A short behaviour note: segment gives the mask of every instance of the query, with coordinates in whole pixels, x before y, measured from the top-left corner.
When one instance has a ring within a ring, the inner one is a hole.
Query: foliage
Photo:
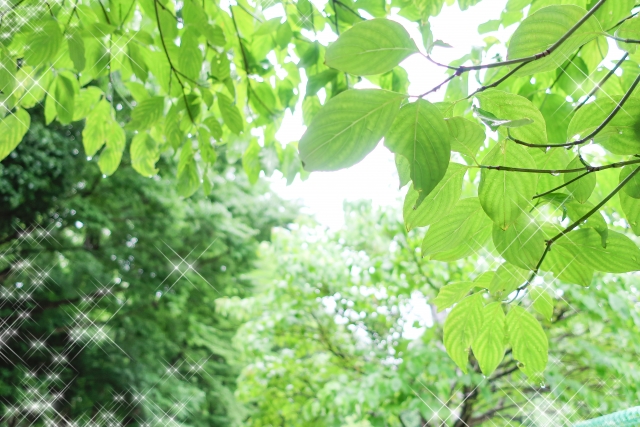
[[[345,229],[330,233],[309,225],[293,231],[279,230],[270,246],[263,246],[260,276],[252,276],[260,285],[260,292],[245,300],[224,298],[218,302],[218,311],[232,318],[239,316],[249,319],[235,338],[247,364],[239,378],[238,395],[249,407],[249,426],[377,426],[400,427],[451,426],[570,426],[576,421],[635,405],[640,397],[638,283],[634,276],[625,281],[615,276],[598,274],[588,293],[578,287],[557,282],[544,292],[552,310],[536,316],[544,325],[544,332],[535,317],[517,305],[507,316],[519,316],[509,325],[518,325],[512,351],[503,360],[504,336],[500,330],[506,319],[499,303],[487,304],[482,310],[483,325],[460,325],[468,330],[480,328],[472,350],[479,359],[458,367],[448,356],[440,341],[447,343],[447,329],[464,303],[458,304],[447,316],[443,310],[457,298],[444,299],[444,292],[458,287],[458,294],[464,294],[475,284],[461,281],[473,277],[476,285],[491,280],[481,269],[488,266],[481,256],[473,256],[470,261],[450,263],[428,261],[419,257],[420,236],[415,232],[408,233],[394,213],[376,211],[363,202],[347,206]],[[551,342],[548,366],[540,383],[532,384],[518,368],[518,352],[528,350],[534,340],[524,334],[540,335]],[[531,294],[523,300],[527,310],[539,302]],[[496,370],[490,377],[481,374],[485,369]]]
[[[153,179],[144,178],[131,168],[126,154],[118,173],[104,180],[96,164],[87,162],[81,152],[81,128],[67,126],[44,127],[44,116],[33,109],[31,131],[14,152],[0,164],[1,227],[0,232],[0,315],[1,319],[0,406],[3,425],[100,425],[239,426],[246,412],[233,396],[238,373],[237,354],[230,345],[238,324],[214,314],[214,301],[222,295],[242,297],[250,293],[250,282],[243,276],[254,268],[258,243],[269,238],[273,225],[284,225],[293,218],[294,211],[271,193],[262,182],[252,187],[241,174],[234,180],[217,179],[210,195],[181,199],[170,176],[176,164],[164,162],[161,175]],[[221,175],[231,175],[240,163],[217,171]]]
[[[441,297],[452,308],[444,328],[444,346],[464,373],[472,354],[486,376],[492,375],[508,346],[531,381],[538,382],[548,362],[548,342],[538,321],[520,306],[527,291],[538,298],[532,307],[548,317],[553,308],[544,293],[530,288],[557,280],[589,287],[594,272],[623,273],[640,270],[640,251],[632,236],[625,233],[629,225],[637,232],[638,173],[640,169],[636,86],[640,83],[634,28],[640,24],[632,1],[509,1],[501,20],[484,25],[492,31],[521,21],[504,47],[496,37],[485,38],[486,45],[446,66],[433,58],[435,42],[427,20],[440,9],[420,8],[415,2],[397,14],[420,24],[425,51],[417,51],[417,42],[396,22],[385,18],[365,19],[345,31],[327,48],[326,64],[342,72],[363,76],[390,74],[409,55],[416,54],[450,74],[442,83],[422,94],[409,93],[399,85],[389,87],[380,77],[366,77],[380,89],[351,89],[329,99],[317,113],[300,142],[300,157],[307,170],[331,170],[356,164],[384,138],[386,146],[395,154],[402,185],[412,182],[404,204],[406,229],[429,225],[420,252],[434,260],[453,261],[481,253],[496,260],[490,280],[469,284],[469,277]],[[617,42],[625,53],[610,70],[606,70],[607,39]],[[445,102],[430,103],[425,98],[446,85]],[[462,10],[470,4],[460,1]],[[411,6],[418,13],[409,16]],[[472,74],[478,85],[470,84]]]
[[[86,156],[98,156],[98,165],[105,176],[117,170],[128,142],[131,166],[143,176],[155,176],[161,156],[177,155],[177,192],[184,197],[194,194],[201,184],[208,195],[222,156],[234,164],[239,158],[251,183],[279,168],[289,182],[301,171],[341,169],[361,161],[383,139],[396,156],[403,183],[412,182],[405,205],[408,227],[416,227],[415,217],[428,217],[431,223],[422,246],[423,254],[437,260],[458,260],[482,251],[504,260],[493,279],[470,289],[485,294],[484,303],[507,301],[519,303],[532,285],[553,278],[589,287],[595,272],[624,273],[640,269],[640,250],[622,228],[638,232],[637,174],[640,170],[636,88],[640,81],[637,49],[640,20],[633,0],[510,0],[499,18],[479,26],[485,34],[518,24],[508,43],[488,35],[484,44],[447,65],[437,61],[437,49],[448,44],[432,33],[429,21],[447,4],[469,9],[481,0],[331,0],[320,6],[305,0],[290,2],[211,2],[160,0],[82,0],[56,3],[12,0],[1,13],[0,84],[3,118],[0,124],[0,158],[8,156],[27,132],[35,106],[44,105],[46,123],[85,120],[83,143]],[[536,379],[546,364],[546,346],[538,328],[523,317],[507,314],[504,328],[513,349],[519,336],[536,350],[519,352],[523,369]],[[423,94],[408,93],[407,74],[398,64],[412,54],[423,56],[425,66],[439,67],[449,74],[443,82]],[[282,145],[274,139],[286,111],[301,107],[307,130],[298,143]],[[464,366],[468,357],[478,336],[487,336],[479,326],[470,330],[453,328],[454,358]],[[445,179],[451,167],[465,172],[467,190],[459,200],[457,182]],[[608,62],[609,40],[626,52],[612,66]],[[323,30],[339,37],[327,47],[318,41]],[[444,88],[444,102],[431,103],[427,97]],[[422,43],[409,36],[408,25],[420,31]],[[494,366],[492,356],[480,365]],[[298,103],[305,80],[305,98]]]

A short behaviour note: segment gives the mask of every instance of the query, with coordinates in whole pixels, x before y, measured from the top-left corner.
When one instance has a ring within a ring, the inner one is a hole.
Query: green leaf
[[[500,120],[508,123],[515,121],[516,126],[511,125],[510,133],[512,137],[529,143],[544,145],[548,143],[546,129],[546,124],[544,118],[538,109],[527,98],[499,90],[491,89],[476,95],[481,105],[482,109],[490,113]],[[530,119],[534,123],[529,123]]]
[[[600,234],[602,242],[602,246],[606,248],[606,243],[608,236],[608,226],[601,212],[596,212],[580,225],[581,228],[593,228]],[[589,212],[594,206],[592,203],[586,202],[582,204],[572,200],[564,203],[564,207],[566,208],[569,219],[573,222],[581,218]]]
[[[531,314],[521,307],[517,306],[512,306],[506,317],[507,334],[513,351],[513,357],[519,362],[518,367],[533,381],[541,381],[541,376],[545,369],[548,361],[548,339],[540,324]]]
[[[465,373],[467,373],[467,368],[469,352],[481,328],[482,322],[483,294],[481,292],[467,297],[457,304],[448,315],[444,324],[444,344],[447,352],[459,368]]]
[[[489,290],[492,295],[501,298],[505,298],[512,292],[522,285],[527,281],[529,275],[529,271],[520,268],[510,263],[503,263],[497,270],[489,286]]]
[[[105,100],[101,100],[87,117],[85,126],[82,132],[83,145],[85,150],[85,154],[89,157],[94,156],[105,143],[107,135],[107,125],[113,120],[111,116],[111,106],[109,102]]]
[[[132,140],[130,148],[130,154],[132,166],[137,172],[144,176],[150,177],[156,174],[159,170],[155,168],[155,163],[159,160],[160,154],[156,142],[146,133],[142,132],[135,135]]]
[[[103,94],[102,90],[94,86],[90,86],[80,90],[74,98],[73,116],[72,121],[80,120],[87,117],[93,110]]]
[[[102,173],[107,176],[111,175],[116,171],[119,166],[126,143],[126,138],[124,129],[114,120],[111,120],[106,127],[106,147],[100,154],[98,165]]]
[[[33,25],[33,29],[26,38],[24,58],[26,63],[34,67],[38,66],[56,59],[59,50],[62,44],[63,38],[57,22],[53,20],[45,20],[47,21],[35,22]]]
[[[483,127],[469,120],[462,117],[455,117],[446,120],[452,139],[451,140],[451,150],[474,159],[480,147],[484,144],[486,136]]]
[[[586,14],[586,10],[580,7],[572,5],[553,5],[539,10],[526,18],[518,27],[510,39],[507,56],[509,60],[528,57],[543,52],[560,39]],[[519,76],[554,70],[568,58],[569,58],[576,49],[603,34],[601,26],[597,19],[592,16],[584,23],[550,55],[527,64],[514,74]]]
[[[445,121],[437,107],[425,100],[419,100],[402,107],[385,138],[385,145],[393,152],[401,155],[409,160],[413,188],[420,194],[415,206],[419,206],[443,178],[449,165],[450,151],[450,133]]]
[[[0,160],[5,159],[19,144],[29,129],[31,122],[30,115],[23,109],[17,109],[14,114],[9,114],[0,121]]]
[[[508,229],[504,230],[498,225],[494,223],[493,230],[493,241],[496,248],[502,257],[510,263],[524,269],[529,269],[533,270],[539,261],[545,248],[545,237],[540,227],[531,216],[525,213],[518,218]]]
[[[606,1],[595,13],[595,16],[605,31],[613,27],[623,19],[630,15],[632,10],[637,4],[635,0],[617,0],[613,2]]]
[[[59,73],[55,81],[54,92],[55,104],[58,120],[63,124],[68,124],[72,122],[74,115],[74,102],[75,95],[78,90],[77,81],[72,75],[70,76],[66,73]]]
[[[493,131],[497,131],[500,127],[511,128],[516,128],[529,125],[535,122],[529,118],[524,118],[512,120],[506,119],[501,119],[497,117],[493,114],[487,111],[477,107],[474,107],[474,112],[476,117],[477,117],[486,125]]]
[[[198,137],[197,135],[198,145],[199,149],[202,160],[207,164],[211,165],[215,163],[217,159],[217,154],[212,144],[213,139],[208,131],[204,127],[200,127],[198,131]]]
[[[467,198],[459,201],[449,213],[439,221],[432,225],[427,232],[422,244],[422,255],[426,256],[450,250],[458,246],[472,241],[477,232],[491,224],[485,215],[479,202],[478,198]]]
[[[523,212],[530,210],[532,202],[531,201],[536,189],[536,175],[528,173],[518,173],[496,170],[482,169],[478,195],[483,208],[487,215],[500,227],[505,230],[514,223]],[[485,157],[482,162],[483,165],[504,166],[523,168],[531,168],[535,161],[524,147],[506,140],[504,142],[496,145]]]
[[[257,182],[261,168],[260,159],[260,154],[261,148],[256,140],[252,139],[248,147],[245,151],[242,156],[242,162],[243,168],[248,177],[251,184],[255,184]]]
[[[162,117],[164,109],[164,97],[160,96],[155,96],[142,101],[131,111],[131,121],[126,125],[126,129],[141,131],[149,129]]]
[[[620,26],[616,32],[616,36],[622,39],[639,40],[640,38],[640,17],[636,17],[626,21]],[[637,48],[637,44],[633,43],[624,43],[620,41],[616,41],[619,48],[627,51],[632,54],[636,52]]]
[[[15,62],[13,58],[2,50],[0,50],[0,92],[6,96],[12,94],[16,86],[16,77],[17,67]]]
[[[579,257],[577,253],[560,245],[554,245],[547,254],[541,268],[542,271],[552,271],[557,278],[567,283],[588,287],[591,283],[594,274],[594,270],[591,266],[583,264],[579,261]]]
[[[640,152],[640,97],[631,97],[624,105],[623,110],[614,117],[608,125],[593,138],[594,142],[600,145],[612,153],[622,155],[633,155]],[[597,128],[606,119],[621,100],[622,95],[611,95],[607,94],[584,106],[578,110],[571,121],[567,132],[570,137],[585,137]]]
[[[404,221],[407,231],[420,227],[426,226],[436,222],[443,218],[449,213],[461,196],[463,179],[468,167],[452,162],[449,166],[444,177],[419,206],[415,206],[420,194],[412,188],[409,189],[405,198],[403,209]]]
[[[194,152],[189,141],[183,147],[181,151],[177,172],[177,190],[179,195],[186,198],[194,194],[200,186],[200,181],[197,164],[194,158]]]
[[[229,97],[219,92],[217,95],[219,109],[225,124],[233,133],[238,134],[242,133],[244,129],[244,120],[239,110]]]
[[[337,41],[327,48],[325,56],[325,61],[328,66],[349,73],[362,76],[386,73],[391,70],[403,60],[412,54],[418,52],[417,46],[401,24],[387,19],[380,18],[364,21],[355,25],[340,36]]]
[[[86,62],[85,57],[85,49],[84,42],[79,31],[72,31],[67,38],[69,54],[74,65],[75,71],[80,72],[84,70]]]
[[[252,36],[257,36],[266,35],[270,34],[276,31],[281,25],[281,19],[283,19],[279,17],[277,18],[273,18],[262,23],[257,29]]]
[[[575,181],[566,187],[572,196],[580,203],[584,203],[588,200],[596,186],[596,173],[590,173]],[[564,169],[572,169],[584,167],[584,165],[577,155]],[[564,182],[566,183],[579,176],[585,172],[579,172],[564,174]]]
[[[342,169],[356,164],[372,151],[391,126],[397,114],[401,102],[405,97],[400,94],[387,91],[372,89],[363,90],[348,90],[330,99],[315,116],[301,140],[299,146],[301,159],[306,170],[311,171],[321,170],[326,171]]]
[[[197,80],[199,76],[203,61],[202,58],[202,53],[198,45],[198,36],[196,30],[188,26],[181,38],[181,43],[177,60],[177,65],[180,72],[184,74],[190,83]]]
[[[550,321],[553,316],[553,300],[551,296],[543,287],[534,286],[529,289],[531,300],[532,298],[533,303],[533,307],[536,311],[542,315],[544,319]]]
[[[640,236],[640,199],[636,199],[629,196],[622,190],[619,195],[621,206],[624,213],[627,221],[632,230],[636,236]]]
[[[410,164],[408,160],[402,155],[396,154],[394,157],[395,162],[399,180],[399,188],[403,187],[411,181],[411,175]],[[417,197],[417,191],[416,193],[416,199]]]
[[[127,44],[128,59],[131,65],[131,68],[135,76],[142,81],[146,81],[148,76],[149,70],[146,60],[145,56],[141,49],[135,41],[131,41],[131,42]]]
[[[433,301],[436,306],[438,312],[450,307],[464,298],[476,285],[474,282],[460,282],[447,285],[440,289],[437,296]]]
[[[614,273],[622,273],[640,270],[640,251],[634,242],[625,235],[609,230],[606,248],[603,248],[601,237],[595,229],[591,228],[583,228],[569,233],[557,241],[554,245],[559,245],[576,254],[577,258],[580,263],[591,267],[598,271]]]
[[[640,178],[637,173],[631,179],[622,189],[628,196],[638,199],[640,199]],[[620,182],[627,178],[633,171],[639,167],[638,165],[627,165],[621,169],[619,177]]]
[[[505,326],[505,315],[501,303],[495,302],[484,307],[482,311],[482,325],[472,345],[474,355],[478,361],[482,373],[487,377],[493,373],[502,361],[504,357],[506,329]]]

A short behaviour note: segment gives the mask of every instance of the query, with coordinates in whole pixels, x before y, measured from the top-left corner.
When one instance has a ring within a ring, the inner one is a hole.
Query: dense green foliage
[[[438,48],[447,45],[432,32],[428,19],[438,15],[446,3],[467,11],[481,0],[331,0],[320,5],[306,0],[291,2],[238,0],[233,3],[165,0],[88,0],[50,2],[12,0],[3,7],[0,33],[0,159],[10,156],[33,124],[36,108],[43,108],[45,122],[66,125],[84,119],[82,135],[84,155],[96,161],[104,176],[116,172],[126,151],[132,168],[146,177],[157,176],[161,157],[176,156],[176,192],[190,197],[201,187],[208,196],[226,162],[240,162],[250,183],[278,168],[289,181],[302,171],[335,170],[357,164],[383,140],[395,156],[403,186],[411,182],[404,206],[406,227],[428,227],[420,252],[432,260],[453,261],[481,254],[490,261],[485,282],[471,282],[472,274],[442,292],[452,313],[442,335],[447,351],[464,373],[472,355],[486,375],[491,375],[508,349],[531,380],[539,383],[548,361],[548,341],[534,311],[545,318],[552,308],[545,292],[554,280],[589,287],[596,272],[623,273],[640,270],[640,251],[630,231],[640,235],[640,142],[638,112],[640,21],[633,0],[509,0],[501,16],[480,26],[479,31],[487,34],[518,24],[508,42],[489,35],[480,46],[448,65],[437,61]],[[426,93],[408,93],[407,72],[398,65],[410,55],[421,55],[425,66],[444,70],[449,76]],[[283,145],[274,139],[286,110],[301,108],[307,130],[298,143]],[[441,88],[445,102],[427,101]],[[609,42],[621,52],[611,64]],[[530,307],[522,308],[526,295],[538,296]],[[320,43],[328,33],[337,39],[327,46]],[[420,30],[416,40],[407,29]],[[305,98],[299,101],[306,78]]]
[[[545,294],[549,304],[543,323],[550,342],[550,362],[541,384],[531,384],[517,368],[515,345],[512,353],[495,361],[497,370],[488,378],[481,373],[482,361],[473,360],[465,374],[447,355],[441,343],[453,311],[447,317],[441,309],[454,299],[445,300],[442,290],[478,274],[474,266],[484,262],[476,255],[469,262],[447,263],[428,261],[417,256],[421,238],[415,231],[407,234],[398,216],[374,210],[365,203],[347,206],[346,228],[333,234],[308,226],[294,231],[277,231],[272,245],[264,248],[259,293],[244,301],[227,297],[218,302],[222,314],[250,319],[240,330],[236,339],[247,363],[239,380],[238,397],[248,404],[250,426],[386,426],[390,427],[469,426],[571,426],[573,422],[635,405],[640,398],[640,331],[637,278],[623,279],[598,274],[589,292],[572,285],[556,283],[551,293]],[[504,316],[499,305],[488,305],[484,308],[495,322]],[[475,282],[486,283],[488,276],[481,273]],[[542,300],[530,294],[526,304]],[[475,346],[473,354],[483,354]]]
[[[242,174],[232,180],[217,179],[210,196],[195,195],[187,200],[177,195],[174,181],[162,175],[154,179],[144,178],[132,169],[126,155],[118,173],[104,180],[96,164],[87,162],[82,154],[81,129],[68,126],[45,127],[42,116],[32,110],[32,126],[23,143],[0,164],[1,229],[0,234],[0,309],[1,325],[0,397],[3,425],[14,426],[47,425],[128,425],[239,426],[246,413],[234,397],[235,383],[239,371],[231,341],[238,325],[214,314],[215,300],[223,295],[243,297],[250,293],[250,281],[243,276],[254,268],[258,243],[270,238],[271,228],[291,221],[294,211],[266,189],[264,182],[251,186]],[[232,174],[238,163],[217,171],[221,175]],[[168,161],[161,167],[170,175],[176,166]]]

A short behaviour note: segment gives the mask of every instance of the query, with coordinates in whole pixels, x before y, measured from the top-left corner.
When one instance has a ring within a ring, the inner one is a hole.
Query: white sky
[[[301,200],[307,213],[314,215],[321,224],[337,229],[344,223],[343,214],[343,201],[348,200],[371,199],[376,206],[392,205],[401,206],[401,200],[405,190],[398,190],[398,180],[392,153],[381,144],[360,163],[350,168],[334,172],[313,172],[305,182],[297,178],[289,187],[278,173],[272,179],[272,188],[284,198]],[[431,20],[432,31],[435,39],[440,39],[454,47],[450,49],[436,47],[432,55],[436,60],[447,63],[469,52],[474,45],[484,45],[483,39],[488,35],[479,35],[476,30],[479,25],[491,19],[498,19],[505,5],[507,0],[486,0],[464,12],[460,11],[457,5],[451,7],[445,6],[440,14]],[[401,64],[408,73],[410,82],[409,93],[414,94],[423,93],[441,82],[446,76],[442,68],[437,67],[418,55],[414,55]],[[277,138],[282,142],[298,141],[306,129],[302,122],[300,105],[293,116],[288,111]],[[421,38],[417,25],[409,22],[401,18],[397,18],[409,31],[418,46],[422,48]],[[444,95],[444,89],[427,97],[431,101],[441,101]],[[334,39],[319,37],[320,41],[324,44]],[[508,34],[501,34],[498,38],[508,37]],[[515,25],[506,31],[510,33]]]

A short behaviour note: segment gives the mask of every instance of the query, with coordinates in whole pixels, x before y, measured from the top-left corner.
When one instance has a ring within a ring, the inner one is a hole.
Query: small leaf
[[[232,103],[231,99],[222,93],[218,93],[217,96],[219,109],[225,124],[233,133],[238,134],[242,133],[244,129],[244,120],[236,105]]]
[[[528,280],[529,271],[520,268],[510,263],[504,263],[497,269],[489,287],[491,295],[501,298],[505,298]]]
[[[513,352],[513,356],[519,363],[519,368],[533,381],[540,381],[540,378],[546,367],[548,360],[548,339],[539,322],[528,312],[521,307],[517,306],[512,306],[506,317],[507,332]]]
[[[437,296],[433,301],[436,307],[439,312],[450,307],[461,300],[463,298],[477,285],[472,282],[460,282],[447,285],[441,288]]]
[[[411,177],[410,164],[408,160],[403,156],[397,153],[394,157],[395,162],[399,180],[399,188],[403,187],[411,181]]]
[[[444,344],[448,354],[463,372],[467,374],[467,368],[469,352],[481,328],[482,322],[483,294],[481,292],[467,297],[457,304],[448,315],[444,324]]]
[[[544,288],[536,286],[530,288],[530,296],[533,302],[533,307],[536,311],[542,315],[545,320],[551,320],[553,313],[553,300],[551,296]]]
[[[252,139],[250,144],[243,154],[242,158],[242,162],[243,168],[248,177],[251,184],[255,184],[257,182],[261,168],[260,159],[260,154],[261,148],[256,140]]]
[[[99,88],[94,86],[90,86],[80,90],[74,98],[73,116],[72,121],[77,121],[87,117],[93,110],[103,94],[102,90]]]
[[[523,213],[508,229],[504,230],[497,224],[494,224],[493,231],[493,241],[496,248],[502,257],[510,263],[521,268],[534,270],[539,261],[545,248],[545,236],[540,227],[529,214]]]
[[[445,217],[457,203],[461,196],[463,179],[468,168],[458,163],[451,162],[444,177],[420,205],[416,207],[416,203],[420,194],[412,188],[409,189],[405,198],[403,209],[404,222],[407,230],[408,231],[418,227],[423,227],[436,222]]]
[[[72,122],[74,115],[74,102],[75,95],[78,90],[77,86],[78,86],[77,82],[73,76],[66,73],[59,73],[55,80],[54,93],[56,111],[58,119],[62,124],[68,124]]]
[[[126,143],[126,138],[124,129],[113,119],[106,127],[106,147],[100,154],[98,165],[102,173],[107,176],[112,175],[117,169],[121,161],[122,156]]]
[[[631,179],[631,180],[627,182],[623,188],[623,191],[629,196],[636,199],[640,199],[640,178],[639,174],[635,174]],[[639,167],[638,165],[627,165],[621,169],[619,177],[620,182],[627,178],[633,171]]]
[[[596,173],[590,173],[577,180],[572,183],[567,185],[567,189],[574,198],[580,203],[584,203],[588,200],[596,186]],[[564,169],[575,169],[585,166],[577,155]],[[572,180],[585,173],[582,171],[580,172],[570,173],[564,174],[564,182],[567,183]]]
[[[511,122],[511,128],[510,133],[513,138],[536,144],[548,144],[546,129],[546,124],[543,115],[534,105],[531,101],[524,97],[499,90],[491,89],[475,95],[479,100],[483,111],[490,113],[498,120],[505,122],[502,126]]]
[[[640,236],[640,199],[636,199],[629,196],[622,190],[619,195],[621,206],[624,213],[627,221],[632,230],[636,236]]]
[[[445,121],[437,107],[425,100],[419,100],[402,107],[385,138],[385,145],[393,152],[401,155],[409,160],[413,188],[420,193],[416,205],[417,207],[422,202],[443,178],[449,165],[450,151],[450,133]]]
[[[112,121],[111,114],[111,106],[108,101],[102,99],[87,117],[85,126],[82,132],[83,145],[87,156],[92,158],[105,143],[107,132],[107,125]]]
[[[130,148],[130,152],[132,167],[143,176],[150,177],[156,174],[158,170],[154,167],[159,158],[160,154],[156,143],[148,134],[144,133],[139,133],[133,137]]]
[[[200,181],[197,164],[194,158],[193,150],[190,143],[188,141],[181,150],[177,173],[177,190],[179,195],[186,198],[194,194],[200,186]]]
[[[14,114],[9,114],[0,120],[0,160],[5,159],[19,144],[29,129],[31,122],[30,115],[23,109],[17,109]]]
[[[86,62],[85,57],[85,49],[84,42],[79,31],[73,31],[68,35],[67,39],[69,54],[74,65],[75,71],[80,72],[84,70]]]
[[[531,206],[531,201],[536,189],[536,175],[529,173],[516,173],[499,170],[482,169],[478,195],[483,208],[487,215],[500,227],[505,230],[514,223],[522,213],[529,210]],[[496,145],[485,157],[482,162],[483,165],[502,166],[529,168],[536,163],[524,147],[506,140],[504,142]]]
[[[478,361],[481,371],[487,377],[491,375],[503,360],[505,349],[505,338],[506,334],[505,323],[505,315],[501,303],[495,302],[484,307],[482,311],[482,325],[472,345],[474,355]]]
[[[330,99],[315,116],[299,143],[300,155],[304,168],[309,171],[321,170],[326,171],[337,170],[351,166],[362,160],[368,153],[372,151],[391,126],[404,96],[394,92],[372,89],[363,90],[348,90]]]
[[[390,20],[381,18],[364,21],[355,25],[341,35],[338,40],[327,48],[325,56],[325,61],[328,66],[351,74],[364,76],[369,75],[382,74],[390,71],[403,60],[412,54],[418,52],[416,45],[402,25]]]
[[[131,111],[131,121],[126,125],[126,129],[141,131],[149,129],[151,127],[162,117],[164,109],[164,97],[160,96],[155,96],[142,101]]]

